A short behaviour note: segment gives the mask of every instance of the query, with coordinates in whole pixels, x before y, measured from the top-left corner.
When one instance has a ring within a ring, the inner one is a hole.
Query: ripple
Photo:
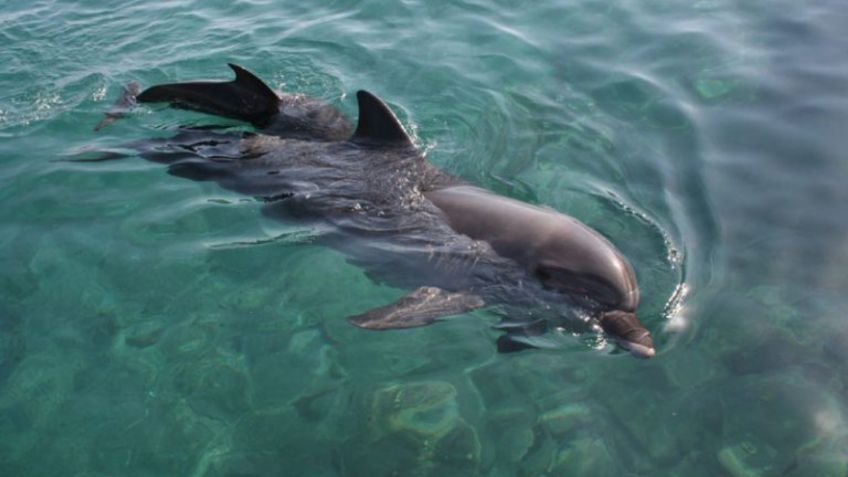
[[[0,138],[2,277],[0,360],[0,429],[16,438],[0,442],[0,475],[126,474],[128,466],[150,474],[275,473],[281,461],[301,475],[332,475],[348,469],[435,468],[448,475],[480,472],[503,475],[636,473],[703,476],[724,474],[839,475],[845,474],[845,298],[847,261],[845,127],[848,122],[846,11],[840,2],[702,0],[691,3],[668,1],[333,1],[320,3],[258,0],[103,1],[86,5],[46,0],[0,6]],[[386,98],[435,164],[502,194],[555,208],[587,222],[615,242],[635,266],[644,295],[640,312],[659,343],[655,360],[637,361],[615,351],[597,334],[550,336],[559,349],[496,355],[495,313],[477,312],[429,327],[397,333],[363,333],[343,321],[354,310],[383,305],[404,293],[374,282],[343,256],[319,244],[325,231],[262,219],[257,202],[205,185],[167,176],[159,166],[134,159],[86,164],[53,161],[85,146],[118,151],[130,140],[167,135],[176,125],[209,124],[212,118],[185,111],[142,107],[96,136],[91,130],[124,84],[229,77],[226,61],[244,64],[275,87],[321,97],[356,117],[355,90],[366,89]]]

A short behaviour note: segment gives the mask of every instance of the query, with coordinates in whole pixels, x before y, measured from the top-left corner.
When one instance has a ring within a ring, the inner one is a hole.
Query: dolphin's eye
[[[599,277],[589,274],[580,273],[554,266],[538,266],[533,274],[546,286],[568,293],[580,296],[586,296],[604,305],[612,306],[620,302],[622,298],[620,293],[607,281]]]
[[[537,278],[544,282],[544,281],[548,281],[551,277],[551,274],[549,270],[540,267],[535,270],[535,274]]]

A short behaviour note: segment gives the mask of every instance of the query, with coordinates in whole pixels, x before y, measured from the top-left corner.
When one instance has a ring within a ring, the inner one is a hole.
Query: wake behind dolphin
[[[588,312],[607,335],[638,357],[652,357],[655,353],[652,337],[635,314],[640,298],[633,268],[609,240],[578,220],[548,208],[535,206],[489,192],[434,167],[414,144],[390,108],[372,93],[358,91],[359,118],[355,132],[341,112],[325,103],[299,95],[277,94],[246,69],[230,64],[237,78],[230,82],[192,82],[154,86],[137,95],[138,102],[168,102],[176,106],[247,121],[261,130],[262,134],[241,134],[186,130],[173,138],[134,143],[143,158],[168,165],[168,173],[193,180],[212,181],[227,189],[263,199],[263,213],[286,220],[316,221],[330,227],[320,242],[343,252],[372,279],[413,290],[397,301],[347,318],[352,324],[366,329],[383,330],[426,326],[442,318],[489,306],[503,306],[509,318],[500,327],[508,333],[499,339],[499,350],[510,351],[527,346],[521,338],[548,330],[548,318],[540,319],[531,310],[576,305]],[[128,98],[117,104],[132,104]]]

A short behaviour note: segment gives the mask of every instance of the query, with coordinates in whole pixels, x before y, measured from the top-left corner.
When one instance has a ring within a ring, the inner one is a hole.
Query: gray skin
[[[251,72],[235,64],[228,64],[237,76],[232,81],[200,81],[155,85],[139,93],[139,83],[131,82],[120,97],[115,106],[97,126],[94,130],[99,130],[122,116],[126,110],[138,103],[153,103],[164,102],[178,108],[189,109],[248,122],[269,135],[313,140],[340,141],[348,139],[354,130],[348,118],[334,107],[318,99],[298,94],[289,94],[272,90]]]
[[[639,292],[633,269],[624,256],[605,238],[582,222],[551,209],[536,206],[494,194],[481,188],[468,185],[460,185],[430,191],[424,195],[443,212],[451,228],[476,240],[485,241],[500,255],[511,259],[537,278],[547,287],[578,297],[589,297],[608,312],[601,314],[600,325],[612,336],[616,337],[622,346],[641,357],[651,357],[656,353],[649,333],[638,321],[634,313],[639,303]]]
[[[352,263],[361,266],[372,280],[414,290],[394,303],[348,317],[349,322],[364,329],[383,330],[426,326],[442,318],[487,306],[500,307],[508,318],[500,325],[510,339],[545,332],[548,318],[534,311],[576,304],[588,311],[606,333],[635,356],[646,358],[656,354],[651,336],[634,314],[640,298],[632,266],[608,240],[579,221],[554,210],[503,197],[470,184],[433,166],[415,146],[388,106],[367,91],[357,93],[360,113],[356,132],[346,141],[326,141],[324,137],[305,139],[283,135],[236,135],[188,130],[162,144],[140,149],[142,157],[168,165],[169,174],[196,180],[213,181],[225,188],[263,200],[265,215],[317,225],[323,232],[316,241],[344,252]],[[518,349],[506,342],[503,351]]]

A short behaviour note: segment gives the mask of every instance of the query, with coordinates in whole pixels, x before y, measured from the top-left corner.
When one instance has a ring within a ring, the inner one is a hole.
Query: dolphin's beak
[[[634,356],[645,359],[654,357],[656,353],[653,341],[650,333],[639,321],[635,314],[614,310],[604,314],[601,318],[600,323],[605,332],[617,341],[619,345],[631,352]]]
[[[652,343],[648,344],[630,341],[622,339],[618,341],[621,346],[629,351],[635,357],[646,359],[654,357],[656,353],[655,349]],[[649,334],[648,336],[648,341],[651,341]]]

